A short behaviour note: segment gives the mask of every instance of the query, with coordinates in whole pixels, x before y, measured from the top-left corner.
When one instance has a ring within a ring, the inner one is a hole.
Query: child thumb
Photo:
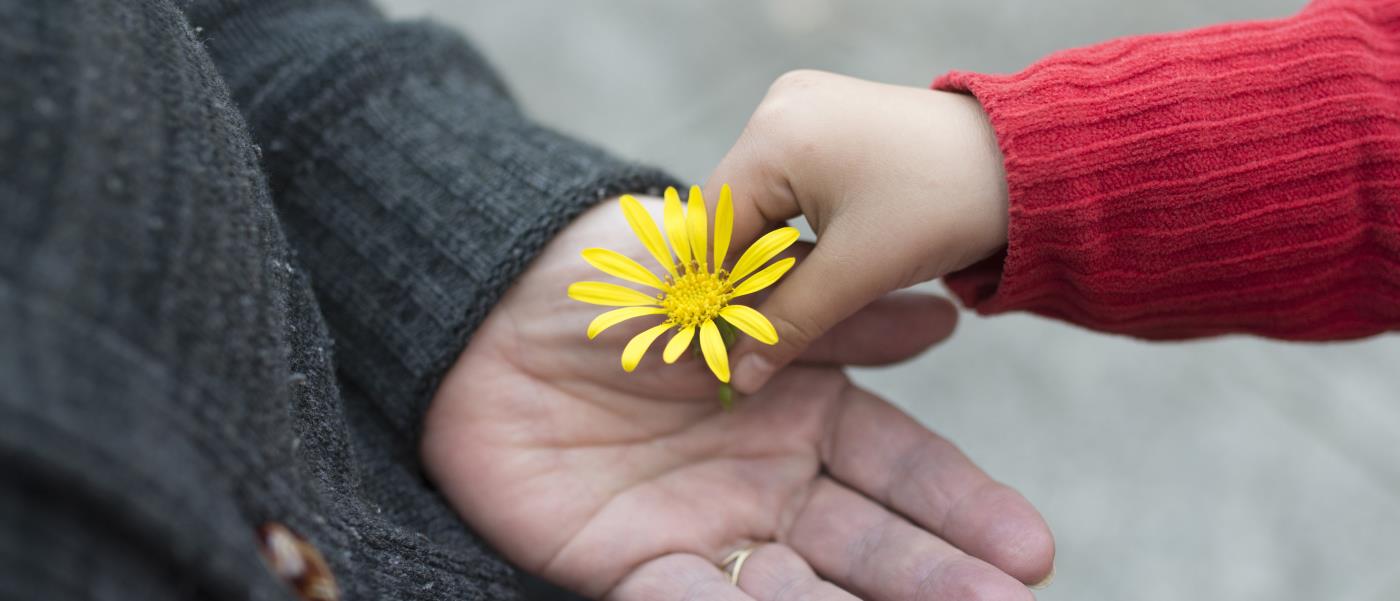
[[[819,242],[808,257],[800,262],[788,278],[780,283],[758,309],[773,324],[778,340],[773,345],[765,345],[755,340],[744,339],[735,349],[732,383],[736,390],[746,394],[756,392],[777,372],[797,357],[826,332],[869,303],[891,291],[893,287],[883,285],[877,270],[861,269],[859,264],[852,264],[851,257],[833,250],[836,245]]]

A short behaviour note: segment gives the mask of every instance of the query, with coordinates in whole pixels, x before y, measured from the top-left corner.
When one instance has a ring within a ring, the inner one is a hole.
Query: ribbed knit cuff
[[[948,285],[967,304],[986,314],[1026,310],[1106,331],[1152,338],[1179,338],[1233,332],[1302,339],[1355,337],[1387,329],[1398,322],[1393,285],[1376,276],[1374,255],[1396,255],[1395,193],[1378,196],[1373,188],[1396,182],[1397,123],[1390,115],[1397,94],[1394,13],[1376,2],[1318,2],[1298,16],[1281,20],[1233,24],[1189,32],[1129,38],[1055,54],[1012,76],[953,72],[936,79],[934,88],[975,94],[987,111],[1004,155],[1011,202],[1007,252],[947,278]]]
[[[297,264],[310,270],[316,294],[337,344],[335,359],[344,377],[367,392],[401,431],[415,435],[436,383],[503,292],[556,232],[596,201],[625,192],[655,193],[673,181],[662,173],[615,160],[599,150],[540,127],[522,115],[483,60],[454,33],[424,23],[390,24],[359,1],[309,2],[260,2],[250,10],[230,10],[206,28],[210,47],[258,141],[287,236],[298,253]]]

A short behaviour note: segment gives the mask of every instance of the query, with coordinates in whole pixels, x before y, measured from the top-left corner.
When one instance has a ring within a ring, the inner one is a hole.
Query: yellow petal
[[[736,286],[731,298],[745,295],[760,291],[771,285],[784,275],[795,263],[796,259],[791,257],[774,263]]]
[[[673,278],[678,277],[672,256],[660,231],[651,216],[641,204],[633,197],[629,195],[623,195],[620,200],[625,217],[634,232],[654,258],[670,273]]]
[[[730,377],[727,352],[722,336],[713,320],[709,320],[703,323],[700,329],[700,342],[702,351],[708,366],[720,381],[727,383]]]
[[[784,227],[766,234],[748,248],[736,263],[729,278],[730,282],[737,281],[755,270],[790,246],[797,240],[799,233],[797,229],[792,227]]]
[[[689,346],[694,337],[695,331],[695,327],[690,327],[679,331],[671,338],[664,350],[663,355],[664,361],[669,364],[674,363]]]
[[[658,299],[639,291],[615,284],[589,281],[571,284],[568,290],[568,296],[575,300],[592,304],[608,306],[653,306],[658,305]]]
[[[715,272],[721,269],[731,241],[733,226],[733,209],[731,191],[728,184],[724,184],[721,189],[720,196],[715,215],[714,256]]]
[[[682,271],[687,270],[691,257],[691,250],[687,235],[687,231],[684,212],[677,192],[674,187],[667,187],[664,196],[664,213],[663,218],[666,232],[680,262]]]
[[[776,330],[769,320],[758,311],[750,307],[742,305],[729,305],[720,311],[719,315],[732,325],[764,344],[772,345],[777,343],[778,337]]]
[[[664,314],[666,309],[656,307],[625,307],[602,313],[592,320],[587,329],[587,335],[589,339],[593,339],[604,330],[624,321],[637,317]]]
[[[625,371],[629,372],[633,371],[654,340],[673,325],[668,323],[663,323],[642,332],[631,339],[624,349],[621,360],[622,365]]]
[[[692,254],[702,273],[707,272],[707,229],[708,217],[707,210],[701,189],[693,185],[690,190],[687,202],[687,234],[692,250]]]
[[[659,289],[664,289],[664,284],[660,279],[644,267],[632,259],[614,251],[601,248],[590,248],[582,251],[582,255],[585,260],[596,268],[608,274],[631,282],[648,286]]]

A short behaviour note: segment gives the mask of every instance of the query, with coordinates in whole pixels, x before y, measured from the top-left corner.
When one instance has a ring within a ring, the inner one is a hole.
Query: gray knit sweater
[[[416,430],[436,382],[506,287],[557,230],[599,198],[670,183],[656,172],[630,166],[529,122],[475,52],[454,34],[426,23],[391,24],[363,0],[0,0],[0,599],[291,599],[294,594],[260,559],[257,527],[268,522],[284,523],[321,550],[347,599],[506,599],[519,595],[512,572],[474,536],[421,476],[416,453]]]

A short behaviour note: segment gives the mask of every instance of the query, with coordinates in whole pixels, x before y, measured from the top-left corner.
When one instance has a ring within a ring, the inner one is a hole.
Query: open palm
[[[927,297],[891,298],[857,314],[810,350],[806,362],[789,368],[728,412],[720,410],[714,377],[695,357],[665,366],[655,350],[631,375],[623,372],[618,356],[628,337],[651,323],[637,318],[588,341],[583,331],[599,310],[565,297],[567,284],[597,275],[578,255],[584,247],[604,245],[640,260],[647,255],[612,202],[581,217],[553,241],[491,313],[440,387],[425,425],[423,457],[433,478],[467,521],[520,567],[589,596],[617,599],[851,599],[1025,599],[1031,596],[1020,582],[1037,582],[1049,573],[1054,547],[1042,518],[1018,493],[988,478],[954,447],[884,401],[852,385],[831,363],[880,363],[906,358],[947,335],[956,316],[949,305]],[[715,564],[733,550],[760,543],[734,588]]]

